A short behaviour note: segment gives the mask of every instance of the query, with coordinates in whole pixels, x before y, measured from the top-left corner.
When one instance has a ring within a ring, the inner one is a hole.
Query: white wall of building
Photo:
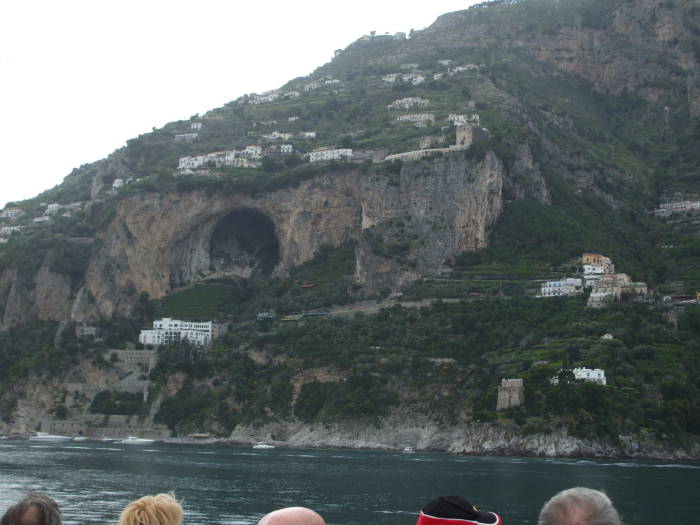
[[[168,344],[173,344],[185,340],[197,346],[205,346],[211,343],[214,336],[214,323],[210,321],[202,322],[193,322],[185,321],[169,318],[164,318],[159,320],[155,320],[153,324],[153,329],[142,330],[139,336],[139,342],[145,345],[151,345],[158,346]]]
[[[309,153],[309,162],[315,162],[328,161],[333,160],[348,159],[352,157],[352,149],[330,149],[326,150],[314,151]]]

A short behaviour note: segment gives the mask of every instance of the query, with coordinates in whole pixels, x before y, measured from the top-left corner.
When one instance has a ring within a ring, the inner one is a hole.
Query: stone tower
[[[456,128],[456,146],[470,146],[473,142],[474,139],[473,134],[474,127],[470,124],[466,124]]]
[[[508,408],[512,406],[518,406],[522,404],[524,400],[524,388],[523,379],[518,378],[516,379],[502,379],[498,391],[497,405],[496,410],[500,410]]]

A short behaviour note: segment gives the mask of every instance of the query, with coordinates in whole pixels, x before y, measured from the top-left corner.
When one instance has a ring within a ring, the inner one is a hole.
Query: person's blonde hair
[[[183,520],[183,510],[179,502],[170,494],[162,493],[154,496],[145,496],[129,503],[121,513],[118,524],[121,525],[181,525]]]

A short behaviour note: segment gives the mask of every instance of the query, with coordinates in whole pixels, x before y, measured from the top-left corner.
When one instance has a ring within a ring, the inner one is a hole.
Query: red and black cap
[[[461,497],[452,495],[453,496],[443,496],[433,500],[422,509],[416,525],[502,525],[502,520],[500,516],[492,512],[481,512],[473,504]]]

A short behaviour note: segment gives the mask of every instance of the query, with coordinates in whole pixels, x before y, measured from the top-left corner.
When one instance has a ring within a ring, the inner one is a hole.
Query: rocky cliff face
[[[47,262],[44,262],[35,276],[30,282],[26,282],[19,278],[17,269],[6,269],[0,276],[0,300],[4,299],[4,308],[0,309],[2,316],[2,322],[0,326],[8,327],[24,323],[35,319],[61,321],[69,320],[73,300],[70,279],[64,275],[56,273],[51,271]]]
[[[358,252],[356,279],[375,291],[384,284],[400,284],[423,275],[439,273],[448,259],[461,252],[482,248],[488,243],[488,229],[500,215],[503,205],[503,190],[506,174],[503,163],[490,151],[481,162],[471,164],[456,156],[448,156],[429,163],[417,163],[406,166],[397,177],[367,176],[362,179],[362,228],[365,234],[361,236]]]
[[[700,444],[696,442],[684,448],[667,445],[641,437],[628,437],[623,443],[613,444],[609,442],[583,439],[570,436],[564,431],[547,434],[525,434],[515,426],[486,424],[440,425],[417,414],[398,411],[382,421],[380,425],[349,423],[311,426],[296,422],[280,422],[254,427],[237,427],[230,437],[232,441],[240,443],[266,442],[295,447],[328,447],[351,448],[396,449],[410,446],[417,450],[433,450],[461,454],[532,456],[545,457],[581,457],[600,458],[609,457],[675,459],[696,459],[700,457]]]
[[[554,63],[563,70],[575,73],[590,80],[594,85],[614,93],[633,92],[649,100],[656,100],[663,96],[672,94],[669,84],[685,85],[690,114],[697,116],[700,112],[700,94],[697,75],[698,65],[696,56],[693,50],[691,28],[695,28],[700,20],[698,11],[691,8],[691,2],[660,2],[656,0],[637,0],[632,2],[624,2],[610,14],[611,27],[602,29],[583,25],[581,18],[574,20],[573,26],[561,29],[553,38],[539,41],[532,49],[538,59]],[[665,62],[651,64],[649,57],[654,52],[667,58]],[[619,40],[626,41],[626,46],[619,46]]]
[[[700,30],[700,9],[695,2],[672,2],[657,0],[613,0],[609,2],[600,2],[589,11],[588,6],[572,9],[576,2],[524,3],[509,8],[502,13],[473,9],[442,15],[432,26],[416,34],[405,47],[396,51],[396,56],[434,49],[436,43],[448,48],[487,49],[495,51],[501,49],[516,50],[564,71],[578,75],[588,80],[599,89],[615,94],[626,92],[634,93],[648,100],[656,100],[664,96],[686,96],[690,115],[700,115],[700,79],[698,75],[699,48],[696,41]],[[492,31],[495,24],[500,29],[496,32]]]
[[[548,190],[527,146],[523,147],[510,175],[497,155],[489,151],[483,158],[468,159],[461,153],[404,165],[398,174],[353,171],[327,174],[261,196],[208,194],[202,191],[157,194],[144,193],[119,201],[115,216],[101,236],[101,247],[91,259],[82,285],[73,296],[67,278],[53,273],[45,263],[32,283],[22,284],[11,269],[0,275],[0,302],[4,305],[3,324],[4,328],[33,319],[90,322],[102,315],[127,314],[143,292],[157,299],[177,288],[208,278],[229,275],[246,276],[266,261],[271,261],[274,274],[284,275],[291,267],[312,259],[323,245],[338,246],[351,241],[357,242],[356,278],[369,292],[439,272],[453,255],[487,245],[489,229],[502,212],[504,199],[528,196],[548,202]]]

